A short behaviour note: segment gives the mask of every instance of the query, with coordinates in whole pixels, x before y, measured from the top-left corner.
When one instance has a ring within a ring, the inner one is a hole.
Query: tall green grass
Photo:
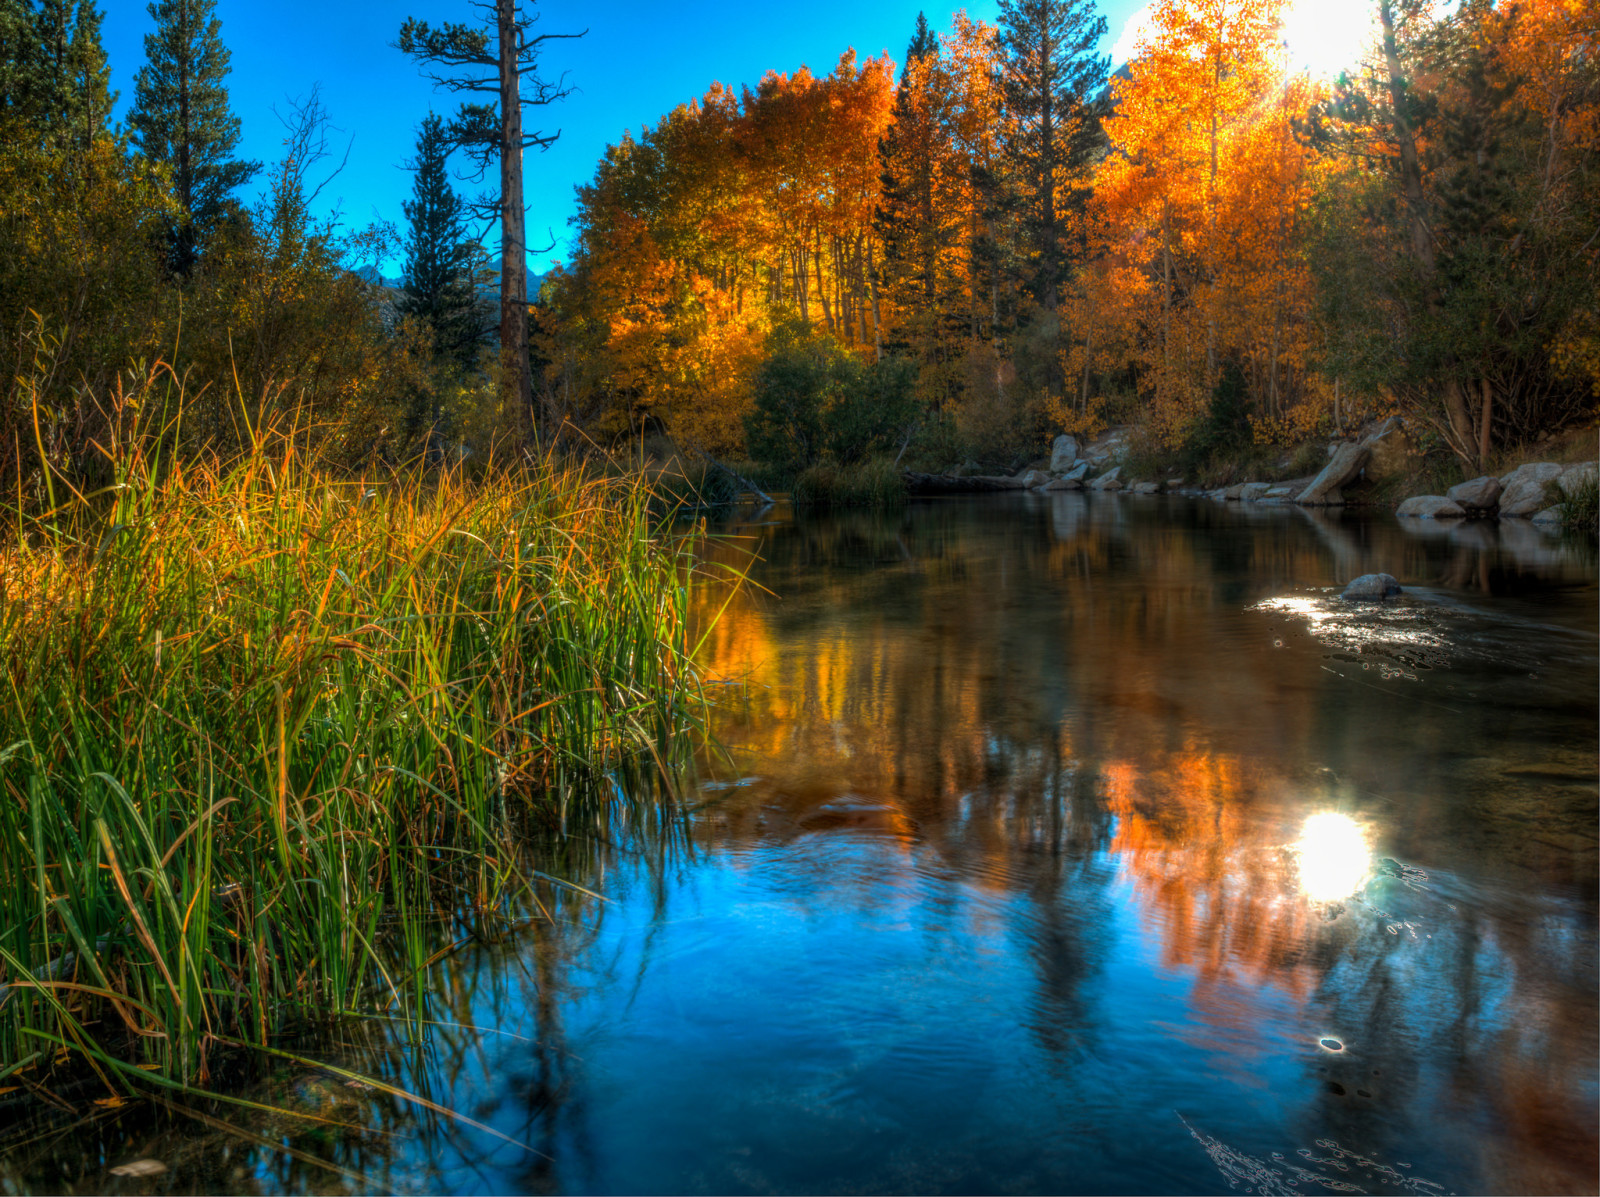
[[[51,510],[32,517],[17,509],[14,536],[0,557],[0,1084],[48,1090],[51,1064],[98,1072],[108,1086],[205,1084],[232,1049],[267,1046],[288,1026],[359,1009],[415,1010],[428,960],[452,939],[486,933],[528,894],[535,867],[517,834],[527,819],[560,826],[581,799],[618,802],[617,771],[638,765],[663,774],[685,755],[703,707],[686,637],[686,561],[655,537],[648,490],[535,461],[475,478],[398,473],[350,481],[321,468],[291,435],[254,435],[252,451],[236,462],[160,467],[146,437],[111,453],[114,486],[82,496],[56,478]]]

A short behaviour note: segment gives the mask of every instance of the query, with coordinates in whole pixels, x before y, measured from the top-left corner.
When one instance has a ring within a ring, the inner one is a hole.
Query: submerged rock
[[[1136,482],[1129,489],[1129,493],[1142,495],[1159,493],[1160,488],[1159,484],[1152,482]]]
[[[1446,497],[1469,510],[1482,511],[1491,511],[1497,506],[1504,487],[1499,478],[1492,476],[1485,476],[1452,486],[1446,493]]]
[[[1360,576],[1352,580],[1341,594],[1342,599],[1353,601],[1379,601],[1402,593],[1402,589],[1396,578],[1386,573],[1374,573]]]
[[[1558,505],[1544,509],[1532,517],[1532,523],[1539,525],[1554,525],[1558,526],[1564,521],[1564,511],[1562,506]]]
[[[1463,507],[1450,499],[1443,496],[1426,495],[1410,497],[1400,504],[1397,513],[1400,517],[1415,518],[1461,518],[1467,514]]]

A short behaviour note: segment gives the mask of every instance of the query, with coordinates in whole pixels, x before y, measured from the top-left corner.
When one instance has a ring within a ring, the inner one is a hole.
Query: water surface
[[[1162,498],[1013,495],[919,502],[899,513],[796,517],[782,509],[712,528],[707,561],[759,560],[703,646],[727,756],[706,760],[682,829],[592,843],[587,880],[607,901],[553,892],[555,918],[497,945],[467,945],[436,966],[430,1037],[419,1047],[375,1021],[322,1048],[322,1057],[389,1078],[481,1123],[472,1127],[327,1076],[289,1068],[260,1094],[345,1127],[230,1116],[267,1141],[337,1164],[345,1174],[180,1120],[170,1127],[109,1117],[91,1136],[10,1150],[4,1184],[71,1191],[1008,1192],[1068,1193],[1595,1192],[1597,1180],[1596,869],[1597,596],[1595,548],[1517,523],[1404,528],[1394,519]],[[1407,593],[1382,607],[1342,604],[1337,587],[1375,568],[1397,575]],[[145,1153],[170,1165],[157,1181],[107,1181],[106,1166]],[[696,603],[707,620],[727,592],[703,580]]]

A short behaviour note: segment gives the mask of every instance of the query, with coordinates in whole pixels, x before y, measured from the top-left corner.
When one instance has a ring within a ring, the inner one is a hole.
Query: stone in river
[[[1375,573],[1360,576],[1351,581],[1340,596],[1347,601],[1379,601],[1402,593],[1402,589],[1396,578],[1386,573]]]
[[[1119,489],[1122,485],[1120,479],[1120,467],[1113,467],[1089,483],[1089,488],[1098,491],[1103,491]]]
[[[1051,480],[1049,475],[1043,471],[1035,469],[1030,469],[1020,476],[1019,480],[1024,488],[1031,489],[1044,486]]]
[[[1424,495],[1411,497],[1402,502],[1397,511],[1398,516],[1410,518],[1460,518],[1467,514],[1465,509],[1457,503],[1443,496]]]
[[[1142,495],[1149,494],[1155,494],[1159,492],[1160,488],[1159,484],[1152,482],[1136,482],[1129,489],[1129,493]]]
[[[1057,436],[1053,444],[1049,467],[1051,473],[1061,474],[1071,469],[1078,460],[1079,448],[1075,438],[1067,434]]]
[[[1484,476],[1452,486],[1446,493],[1446,497],[1469,510],[1484,511],[1493,510],[1498,504],[1500,496],[1504,488],[1499,478],[1492,476]]]
[[[1546,508],[1532,517],[1532,522],[1536,525],[1554,525],[1558,526],[1562,523],[1564,516],[1563,508],[1559,505]]]
[[[1264,496],[1270,488],[1270,484],[1259,482],[1253,482],[1242,485],[1239,496],[1241,501],[1248,502],[1253,502]]]
[[[1341,487],[1349,483],[1358,475],[1370,456],[1370,449],[1366,443],[1345,442],[1338,446],[1329,462],[1296,499],[1297,504],[1312,506],[1338,506],[1344,503]]]

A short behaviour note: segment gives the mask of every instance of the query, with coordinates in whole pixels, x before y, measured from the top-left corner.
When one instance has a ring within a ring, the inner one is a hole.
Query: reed
[[[688,750],[704,708],[685,633],[686,560],[658,537],[644,485],[589,477],[540,459],[470,477],[399,471],[352,480],[322,468],[293,432],[252,434],[249,452],[231,463],[164,465],[156,436],[128,436],[108,455],[112,487],[86,495],[53,478],[52,508],[30,517],[18,502],[11,545],[0,553],[0,1086],[48,1090],[51,1064],[96,1071],[109,1087],[205,1084],[229,1048],[266,1047],[289,1025],[357,1010],[411,1011],[438,945],[493,931],[525,898],[539,862],[524,851],[518,823],[558,825],[629,797],[619,771],[669,772]]]

